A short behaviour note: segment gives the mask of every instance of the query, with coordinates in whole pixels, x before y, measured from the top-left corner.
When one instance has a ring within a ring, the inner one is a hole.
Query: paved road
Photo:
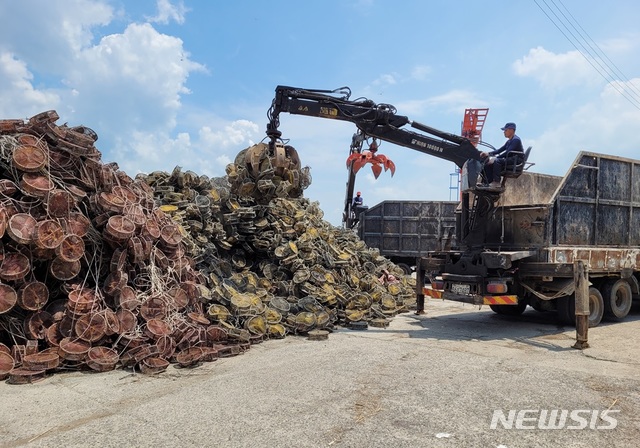
[[[338,330],[325,341],[312,341],[297,336],[255,345],[247,353],[189,369],[173,368],[158,376],[146,376],[121,370],[99,374],[75,372],[56,375],[32,385],[0,384],[1,421],[0,446],[97,447],[377,447],[636,447],[640,438],[640,347],[640,311],[636,307],[625,323],[603,324],[589,333],[590,348],[584,351],[572,349],[576,329],[558,326],[554,315],[529,309],[518,319],[497,316],[487,309],[451,302],[429,301],[427,316],[404,314],[394,318],[389,328],[362,331]],[[536,429],[541,413],[554,410],[569,412],[563,429],[550,430]],[[515,415],[511,430],[505,421],[496,421],[496,429],[490,429],[495,410],[502,412],[507,422],[511,410]],[[607,409],[614,411],[602,420],[599,414]],[[570,412],[583,410],[572,420]]]

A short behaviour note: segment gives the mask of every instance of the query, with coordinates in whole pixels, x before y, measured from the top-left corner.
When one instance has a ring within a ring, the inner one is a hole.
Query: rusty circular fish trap
[[[116,241],[120,242],[128,240],[134,233],[136,229],[134,222],[122,215],[115,215],[108,218],[104,231],[107,235]]]
[[[17,293],[13,287],[9,285],[5,284],[0,284],[0,315],[11,311],[16,304],[18,299],[17,297]]]
[[[49,268],[50,274],[55,278],[62,281],[66,281],[74,279],[80,272],[81,268],[81,264],[79,260],[70,262],[68,262],[59,257],[55,257],[51,262]],[[1,272],[1,266],[0,269]]]
[[[45,198],[49,192],[50,192],[54,189],[55,185],[49,177],[34,173],[23,173],[20,185],[23,190],[29,194],[37,198]]]
[[[10,384],[30,384],[42,380],[46,378],[46,370],[30,370],[26,368],[22,367],[17,367],[8,372],[8,377],[7,382]]]
[[[155,344],[157,349],[158,357],[160,357],[168,360],[174,355],[176,348],[176,343],[172,336],[167,335],[163,335],[157,339]]]
[[[120,359],[121,364],[125,367],[133,367],[143,361],[144,359],[155,356],[157,355],[158,349],[156,345],[152,345],[141,340],[140,344],[128,348],[121,354]]]
[[[34,173],[39,171],[44,168],[47,162],[47,153],[41,146],[34,144],[22,144],[15,148],[12,155],[12,164],[21,171]]]
[[[131,286],[126,285],[126,286],[121,287],[119,293],[115,296],[116,300],[115,301],[118,307],[130,311],[137,311],[140,307],[142,305],[142,301],[137,297],[136,292]]]
[[[95,346],[97,347],[92,347],[87,351],[85,361],[88,367],[97,372],[104,372],[114,370],[118,362],[120,357],[115,349],[103,346]]]
[[[208,325],[211,323],[210,320],[205,317],[202,313],[196,312],[188,312],[187,315],[188,319],[191,323],[203,325]]]
[[[145,300],[140,307],[139,313],[142,318],[147,322],[152,319],[162,319],[166,317],[168,311],[168,307],[166,301],[162,297],[158,296],[152,296]]]
[[[270,302],[270,307],[271,307],[281,314],[281,316],[286,316],[289,312],[291,308],[291,304],[283,297],[274,297]]]
[[[122,213],[126,204],[126,200],[121,196],[111,193],[105,192],[101,192],[97,197],[97,201],[104,211],[115,213]]]
[[[0,279],[7,281],[15,281],[23,279],[29,272],[31,268],[31,264],[29,258],[25,255],[19,252],[12,252],[4,255],[4,258],[0,265]]]
[[[110,259],[109,266],[109,272],[115,272],[122,271],[126,265],[127,259],[127,253],[123,250],[117,247],[113,252]]]
[[[46,329],[45,336],[45,340],[50,347],[58,347],[60,342],[63,337],[59,330],[59,322],[54,321],[54,323]]]
[[[162,319],[148,319],[144,328],[144,332],[146,336],[153,340],[158,340],[162,337],[172,335],[173,329],[170,324],[166,321]]]
[[[73,326],[74,328],[74,323],[76,318],[72,312],[65,310],[62,318],[57,323],[57,331],[63,338],[72,336],[74,331]]]
[[[190,286],[196,284],[194,283],[182,282],[179,286],[175,286],[168,289],[167,295],[171,300],[171,308],[179,311],[184,309],[195,299],[197,292]]]
[[[104,319],[105,323],[105,329],[104,331],[106,336],[110,336],[119,333],[120,329],[120,323],[117,316],[116,312],[108,307],[103,310],[98,312],[100,313]]]
[[[86,236],[88,232],[92,225],[90,220],[86,216],[81,213],[77,212],[71,212],[66,220],[67,233],[76,235],[82,238]]]
[[[179,226],[171,223],[167,223],[161,226],[159,238],[160,242],[167,248],[173,248],[177,247],[182,240],[182,235]]]
[[[167,359],[160,357],[150,357],[142,360],[139,364],[140,371],[144,374],[150,375],[162,373],[162,372],[166,371],[170,363]]]
[[[0,194],[5,197],[9,198],[13,197],[18,190],[17,186],[16,185],[12,180],[4,178],[5,179],[0,179]]]
[[[85,244],[83,239],[77,235],[73,234],[70,234],[63,237],[59,244],[55,248],[55,252],[58,257],[64,261],[70,263],[80,260],[85,254]]]
[[[25,369],[35,371],[50,370],[54,369],[58,367],[60,363],[60,357],[58,353],[53,351],[47,352],[40,352],[24,356],[22,360],[22,365]]]
[[[137,229],[140,229],[146,222],[148,218],[144,208],[141,204],[137,203],[130,203],[125,205],[123,211],[123,215],[132,221]]]
[[[215,325],[211,325],[206,328],[206,341],[211,344],[223,342],[228,339],[228,331],[221,326]]]
[[[83,315],[98,309],[99,305],[96,291],[88,288],[78,287],[69,291],[66,305],[66,309],[77,315]]]
[[[9,217],[6,231],[15,242],[27,245],[33,242],[33,238],[37,222],[34,217],[27,213],[16,213]]]
[[[23,309],[30,311],[37,311],[43,308],[47,304],[49,297],[49,289],[45,283],[38,281],[29,281],[20,288],[17,293],[17,299],[19,306]]]
[[[154,243],[147,238],[140,236],[132,236],[127,243],[127,250],[130,261],[133,265],[143,268],[145,268],[151,254],[151,250]]]
[[[118,320],[119,324],[119,330],[118,334],[122,335],[132,333],[135,329],[137,325],[137,318],[135,314],[130,310],[121,308],[116,311],[116,316]]]
[[[61,339],[59,345],[60,355],[63,360],[68,361],[77,361],[84,362],[88,353],[92,347],[89,342],[76,338],[66,337]]]
[[[107,323],[103,315],[99,313],[88,313],[80,316],[76,321],[74,327],[77,338],[90,343],[96,342],[103,338],[106,334]]]
[[[204,355],[204,350],[200,347],[190,347],[186,349],[179,352],[174,355],[176,363],[182,367],[191,367],[197,365],[202,359]]]
[[[51,219],[45,219],[47,220],[38,221],[35,226],[32,238],[37,247],[44,249],[56,249],[64,239],[65,235],[63,227],[58,221]]]
[[[202,348],[203,352],[202,362],[212,362],[220,358],[219,352],[218,348],[211,346],[204,346]]]
[[[71,211],[75,205],[75,200],[71,192],[60,189],[55,189],[47,193],[45,203],[47,212],[51,217],[60,218],[66,218],[70,215]],[[69,187],[72,192],[73,190]]]
[[[140,198],[138,194],[136,194],[133,190],[126,186],[122,185],[117,185],[112,188],[111,193],[121,198],[125,204],[124,207],[128,205],[135,204],[140,202]]]

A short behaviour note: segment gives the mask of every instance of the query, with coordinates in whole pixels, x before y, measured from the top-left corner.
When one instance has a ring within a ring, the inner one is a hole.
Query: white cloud
[[[168,131],[160,132],[143,132],[135,131],[123,138],[118,138],[113,154],[121,169],[129,173],[149,172],[157,170],[170,170],[175,166],[180,166],[184,169],[211,176],[224,176],[226,165],[231,162],[239,150],[252,145],[252,137],[258,132],[258,126],[254,123],[244,120],[239,120],[222,127],[219,131],[206,127],[201,128],[195,141],[188,133],[180,133],[173,139]]]
[[[189,93],[186,84],[189,74],[194,71],[205,71],[204,67],[190,60],[186,54],[180,39],[160,33],[149,24],[131,24],[120,34],[112,34],[104,37],[95,45],[82,50],[76,56],[78,63],[65,74],[64,83],[67,88],[64,94],[64,105],[69,108],[70,117],[64,117],[70,121],[81,119],[99,126],[101,135],[114,142],[115,154],[126,155],[126,161],[123,166],[134,166],[138,172],[143,161],[155,161],[146,151],[147,145],[152,145],[156,151],[171,147],[181,141],[180,137],[172,139],[170,134],[175,128],[182,105],[181,97]],[[169,162],[176,153],[169,151],[164,161]],[[139,163],[131,160],[134,155],[140,158]],[[167,138],[166,143],[158,140],[162,137]],[[142,136],[153,135],[153,140]]]
[[[44,110],[55,109],[60,101],[59,96],[53,91],[49,89],[41,90],[36,89],[33,85],[33,74],[29,71],[25,62],[17,59],[13,54],[5,52],[0,52],[0,96],[2,100],[0,103],[0,116],[4,117],[19,118],[26,119]]]
[[[0,2],[0,17],[4,18],[0,33],[0,49],[14,53],[18,59],[26,61],[31,71],[42,73],[63,75],[69,67],[77,63],[75,57],[80,50],[91,45],[94,29],[109,24],[113,17],[113,11],[108,2],[95,0],[22,0],[18,2]]]
[[[157,0],[157,6],[158,12],[156,16],[147,19],[151,22],[166,24],[172,20],[179,24],[183,24],[185,21],[185,14],[189,11],[184,5],[182,1],[177,2],[175,6],[168,0]]]
[[[259,127],[257,124],[247,120],[237,120],[219,130],[214,130],[207,126],[200,129],[199,134],[199,141],[202,146],[213,149],[215,151],[219,149],[228,149],[232,147],[236,148],[243,144],[252,145],[251,138],[259,132]]]
[[[532,77],[542,84],[543,87],[553,90],[573,85],[590,84],[599,80],[597,73],[579,51],[571,51],[561,54],[555,54],[541,47],[537,47],[530,50],[528,54],[517,60],[511,65],[516,74],[525,77]]]

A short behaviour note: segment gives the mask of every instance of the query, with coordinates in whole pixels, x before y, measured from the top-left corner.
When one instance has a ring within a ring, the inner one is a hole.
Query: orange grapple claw
[[[395,164],[385,156],[374,151],[364,151],[361,153],[354,153],[349,156],[346,163],[348,168],[352,167],[354,173],[357,173],[365,164],[370,163],[372,164],[372,170],[375,178],[378,179],[383,167],[385,171],[390,170],[392,177],[395,173]]]

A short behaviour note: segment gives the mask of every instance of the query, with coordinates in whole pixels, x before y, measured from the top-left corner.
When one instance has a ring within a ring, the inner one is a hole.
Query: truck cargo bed
[[[453,201],[384,201],[361,213],[358,231],[360,238],[370,247],[374,247],[380,250],[381,255],[391,258],[397,257],[409,260],[426,255],[429,251],[440,250],[450,245],[455,238],[455,212],[459,202]]]

